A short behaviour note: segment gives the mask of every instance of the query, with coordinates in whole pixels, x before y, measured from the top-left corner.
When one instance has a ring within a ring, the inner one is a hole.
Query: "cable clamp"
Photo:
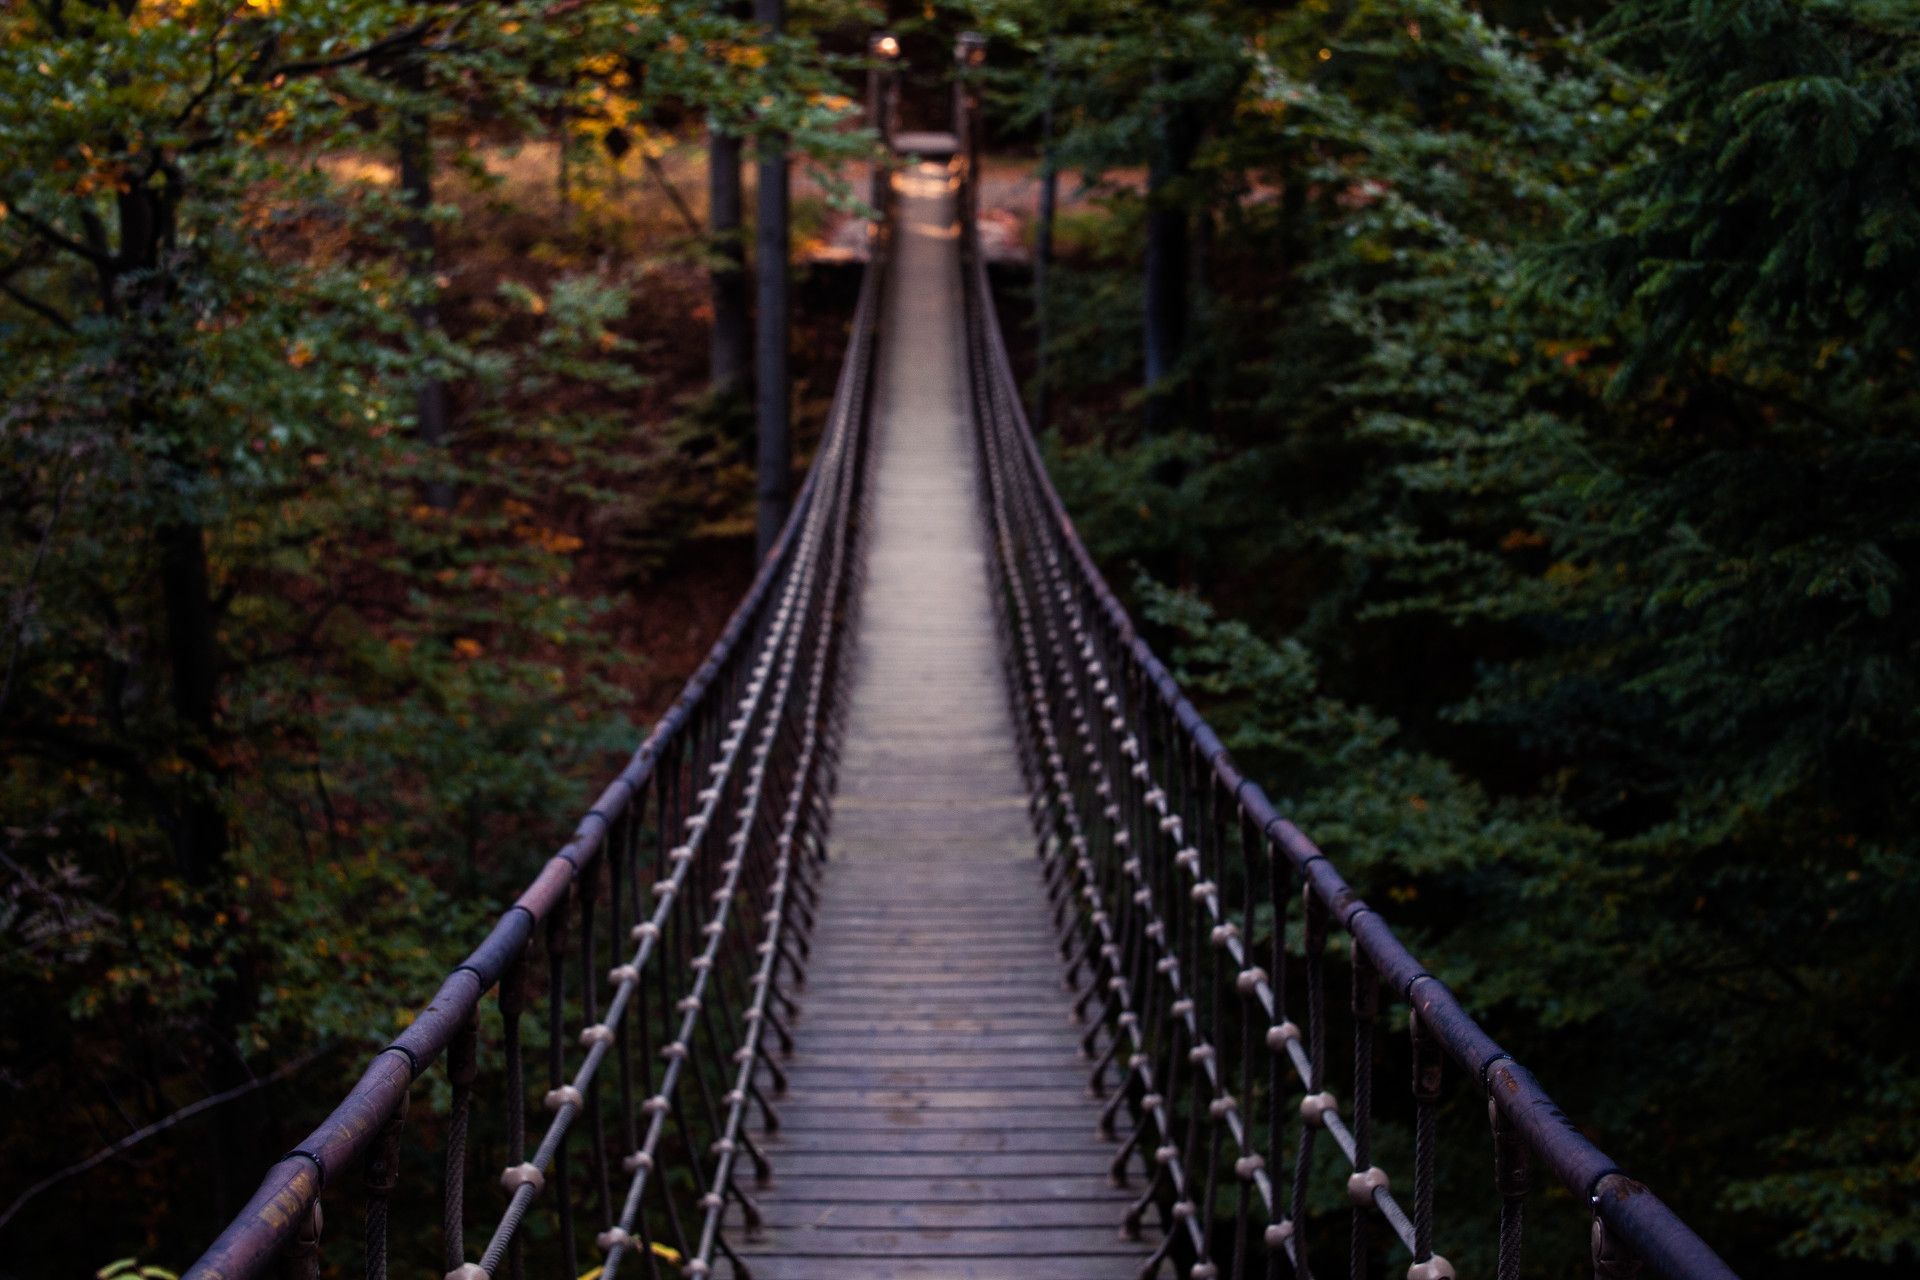
[[[533,1163],[524,1163],[504,1169],[501,1179],[501,1186],[512,1196],[523,1186],[531,1186],[536,1197],[544,1187],[544,1173]]]

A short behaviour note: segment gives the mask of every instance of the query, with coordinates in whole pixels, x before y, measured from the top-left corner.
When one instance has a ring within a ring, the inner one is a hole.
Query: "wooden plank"
[[[1042,949],[1057,951],[1058,940],[1045,916],[1040,924],[1025,930],[1007,928],[1003,922],[983,917],[924,915],[895,912],[840,916],[823,913],[820,917],[821,935],[827,946],[837,939],[879,950],[897,951],[900,938],[924,941],[934,954],[955,940],[995,950]],[[1032,911],[1034,904],[1029,903],[1022,907],[1009,904],[1004,910]]]
[[[976,917],[901,912],[869,912],[837,916],[823,912],[820,918],[825,938],[844,937],[851,941],[892,948],[899,937],[921,938],[943,945],[949,939],[962,935],[971,941],[999,946],[1032,945],[1054,946],[1057,942],[1048,917],[1043,915],[1032,927],[1024,929],[1007,928],[1004,920]],[[1002,910],[1031,912],[1035,904],[1030,902],[1022,906],[1010,903]],[[830,886],[829,893],[841,886]]]
[[[1048,1256],[1068,1258],[1093,1258],[1105,1255],[1138,1256],[1139,1242],[1126,1239],[1113,1227],[1077,1226],[1006,1229],[903,1228],[855,1229],[831,1227],[819,1228],[800,1227],[769,1229],[759,1238],[746,1237],[735,1246],[744,1257],[800,1258],[804,1257],[909,1259],[916,1258],[965,1259]]]
[[[758,1140],[764,1151],[775,1161],[801,1153],[850,1154],[865,1153],[924,1153],[957,1154],[1001,1151],[1083,1153],[1096,1150],[1108,1159],[1119,1150],[1119,1142],[1090,1141],[1086,1126],[1063,1129],[1016,1129],[1000,1126],[901,1129],[896,1127],[873,1130],[827,1129],[781,1131]]]
[[[831,1014],[846,1020],[863,1011],[876,1018],[892,1020],[958,1020],[996,1016],[1011,1006],[1040,1010],[1049,1005],[1058,1010],[1057,1016],[1039,1021],[1056,1028],[1072,1026],[1066,1012],[1073,996],[1055,985],[1037,985],[1031,988],[997,987],[990,990],[1004,994],[988,998],[969,998],[966,989],[949,989],[918,993],[908,990],[874,991],[863,993],[856,988],[824,992],[811,1001],[824,1023]]]
[[[798,1089],[815,1076],[831,1087],[859,1086],[865,1077],[915,1076],[924,1078],[877,1078],[872,1087],[941,1087],[979,1082],[983,1078],[1022,1087],[1046,1082],[1045,1076],[1057,1077],[1054,1083],[1067,1084],[1081,1079],[1090,1063],[1056,1039],[1049,1052],[995,1053],[989,1051],[970,1055],[970,1065],[960,1066],[904,1053],[894,1043],[846,1041],[841,1051],[833,1053],[796,1053],[790,1060],[793,1069],[786,1073]],[[989,1049],[995,1042],[989,1038],[984,1042]]]
[[[823,916],[818,926],[820,941],[813,956],[817,964],[831,958],[835,964],[845,963],[850,968],[878,968],[889,958],[908,966],[945,955],[982,961],[1008,959],[1024,967],[1044,958],[1050,961],[1054,973],[1066,966],[1057,939],[994,934],[958,921],[930,922],[909,927],[903,925],[859,931],[855,926]]]
[[[889,962],[908,969],[933,966],[944,957],[987,963],[1005,961],[1026,964],[1040,957],[1055,963],[1063,970],[1067,959],[1058,944],[1050,940],[1006,942],[971,934],[952,936],[929,930],[928,937],[941,939],[938,949],[925,952],[903,951],[889,941],[831,941],[815,946],[811,959],[813,965],[830,965],[852,971],[887,967]],[[832,936],[833,921],[828,920],[828,937]]]
[[[818,952],[851,960],[875,960],[888,956],[903,961],[930,958],[950,951],[964,955],[970,950],[983,957],[1010,955],[1026,960],[1039,955],[1060,955],[1060,941],[1049,923],[1023,932],[1005,928],[1003,923],[984,918],[890,915],[886,916],[836,917],[822,912],[817,928]],[[1020,908],[1009,906],[1006,910],[1031,911],[1034,903]]]
[[[914,911],[903,907],[891,910],[871,910],[838,916],[823,911],[819,919],[832,925],[848,941],[891,946],[891,937],[906,933],[941,939],[961,936],[1008,945],[1025,943],[1052,945],[1056,939],[1049,915],[1043,914],[1026,929],[1009,927],[1004,913],[1017,911],[1024,915],[1033,915],[1036,904],[1030,901],[1023,904],[1009,902],[998,909],[1003,914],[996,919],[993,912],[946,914]],[[1044,897],[1037,886],[1031,897]],[[842,886],[832,885],[826,891],[838,890]],[[847,894],[858,890],[847,888]]]
[[[988,1259],[788,1258],[757,1256],[751,1261],[753,1280],[1121,1280],[1132,1277],[1134,1259],[1094,1258],[1089,1259],[1016,1257]],[[716,1270],[723,1278],[733,1274],[724,1265]]]
[[[779,1176],[789,1181],[828,1176],[852,1177],[981,1178],[1005,1176],[1106,1178],[1111,1156],[1088,1142],[1079,1151],[954,1153],[863,1152],[859,1153],[790,1152],[778,1164]]]
[[[977,988],[1017,974],[1022,982],[1054,991],[1064,989],[1065,964],[1053,951],[1037,949],[1023,954],[1000,951],[975,952],[968,949],[963,939],[949,943],[944,966],[917,954],[903,956],[899,965],[889,966],[869,957],[848,958],[820,953],[811,958],[811,981],[817,985],[794,989],[796,999],[800,990],[817,991],[847,988],[858,991],[919,984],[944,985],[970,981]]]
[[[894,1062],[932,1066],[941,1064],[940,1053],[956,1054],[973,1061],[963,1069],[980,1072],[990,1069],[992,1062],[1033,1059],[1033,1055],[1044,1054],[1046,1060],[1069,1066],[1091,1069],[1092,1060],[1078,1054],[1077,1044],[1062,1044],[1056,1033],[975,1035],[920,1031],[920,1040],[912,1051],[891,1047],[876,1052],[873,1039],[853,1034],[809,1034],[801,1027],[796,1054],[780,1060],[781,1069],[840,1060],[847,1056],[886,1052]]]
[[[1130,1200],[1118,1195],[1096,1200],[1081,1200],[963,1203],[858,1203],[786,1200],[761,1202],[764,1220],[769,1229],[835,1225],[858,1228],[922,1229],[1091,1227],[1117,1233]]]
[[[902,915],[839,917],[823,912],[815,939],[815,953],[846,960],[872,962],[890,957],[903,962],[938,957],[958,943],[963,952],[987,958],[1000,955],[1017,956],[1024,960],[1039,954],[1060,955],[1061,944],[1049,921],[1044,929],[1011,930],[1001,921],[950,916],[908,917]],[[903,936],[927,939],[927,951],[903,951],[895,940]],[[1029,903],[1015,910],[1031,912],[1034,904]]]
[[[874,1064],[865,1068],[839,1060],[816,1060],[797,1066],[788,1073],[789,1093],[804,1094],[817,1090],[927,1090],[940,1089],[979,1078],[983,1073]],[[1016,1092],[1036,1087],[1075,1090],[1084,1089],[1091,1069],[1045,1065],[991,1069],[986,1073],[995,1084]]]
[[[905,1130],[948,1129],[982,1122],[1007,1127],[1031,1126],[1072,1130],[1095,1134],[1098,1100],[1076,1093],[1069,1107],[1057,1101],[1019,1105],[997,1095],[985,1102],[940,1106],[909,1104],[889,1106],[874,1101],[872,1096],[835,1102],[830,1095],[816,1091],[805,1098],[775,1097],[774,1104],[784,1126],[819,1128],[834,1126],[878,1128],[894,1127]]]
[[[968,1013],[903,1009],[879,1013],[859,1013],[850,1005],[821,1007],[810,1016],[804,1003],[794,1025],[810,1027],[823,1033],[835,1031],[864,1036],[918,1035],[941,1032],[960,1035],[988,1035],[1003,1031],[1011,1034],[1052,1036],[1061,1044],[1079,1024],[1069,1014],[1069,1002],[1057,993],[1048,1002],[1053,1008],[999,1008]]]
[[[802,1017],[788,1023],[797,1034],[805,1029],[817,1043],[836,1045],[835,1057],[844,1049],[874,1054],[895,1050],[910,1054],[943,1053],[966,1049],[993,1056],[994,1063],[1004,1061],[1003,1050],[1055,1050],[1060,1064],[1078,1061],[1077,1042],[1088,1024],[1071,1021],[1062,1012],[1048,1018],[985,1021],[991,1010],[948,1002],[937,1002],[931,1005],[899,1006],[872,1011],[882,1016],[865,1022],[854,1015],[852,1005],[822,1011],[838,1015],[815,1022]],[[1051,991],[1045,997],[1049,1004],[1070,1000],[1065,993]]]
[[[773,1103],[781,1118],[781,1132],[839,1132],[855,1130],[884,1130],[900,1132],[944,1131],[961,1126],[999,1127],[1008,1129],[1059,1130],[1085,1134],[1093,1141],[1096,1110],[1091,1102],[1084,1102],[1065,1112],[1057,1108],[980,1107],[961,1111],[907,1110],[880,1110],[863,1106],[836,1108],[821,1106],[792,1107],[776,1096]]]
[[[1066,1006],[1059,1002],[1059,993],[1070,990],[1061,982],[1059,965],[1048,955],[1031,967],[1036,970],[1044,966],[1048,973],[1032,972],[1012,981],[986,974],[977,976],[963,975],[966,980],[951,982],[910,980],[893,982],[856,982],[835,980],[833,973],[819,967],[809,973],[806,985],[796,985],[788,991],[804,1014],[810,1007],[820,1012],[841,1004],[856,1004],[866,998],[898,1004],[924,992],[950,1000],[970,992],[981,993],[992,1014],[1027,1017],[1057,1009],[1064,1014]],[[1018,991],[1040,993],[1035,1003],[997,1001],[984,994],[997,987],[1008,987]]]
[[[836,1040],[804,1035],[798,1053],[781,1061],[782,1067],[831,1066],[854,1059],[875,1067],[956,1072],[978,1074],[1002,1068],[1047,1066],[1088,1070],[1092,1062],[1062,1047],[1057,1038],[1049,1035],[1044,1043],[1030,1047],[1004,1046],[1002,1040],[970,1038],[959,1040],[945,1050],[919,1046],[909,1049],[892,1042],[876,1049],[871,1041],[853,1037]]]
[[[879,1013],[909,1014],[919,1009],[945,1017],[957,1012],[991,1013],[1013,1005],[1030,1008],[1052,1005],[1063,1010],[1072,994],[1056,982],[1035,980],[1020,982],[992,981],[918,984],[828,985],[811,986],[802,1002],[797,991],[793,997],[805,1007],[810,1004],[822,1013],[832,1010],[847,1012],[866,1009]]]
[[[871,1011],[879,1017],[862,1021],[851,1004],[823,1010],[820,1022],[797,1017],[788,1024],[796,1033],[806,1029],[819,1043],[851,1048],[864,1044],[867,1052],[896,1049],[908,1052],[941,1052],[970,1049],[997,1056],[1005,1048],[1056,1049],[1062,1062],[1076,1061],[1078,1038],[1089,1024],[1070,1021],[1063,1010],[1051,1017],[1014,1020],[984,1008],[947,1001],[927,1005],[893,1006]],[[1065,1003],[1072,998],[1060,991],[1046,992],[1046,1003]]]
[[[790,1089],[783,1097],[790,1108],[811,1107],[823,1109],[904,1112],[970,1110],[988,1108],[1015,1110],[1081,1109],[1089,1097],[1079,1086],[1038,1086],[1024,1089],[964,1088],[835,1089],[831,1088]]]
[[[795,986],[789,992],[801,1008],[803,1017],[808,1011],[825,1012],[841,1004],[856,1007],[865,999],[896,1004],[923,995],[950,1003],[973,993],[988,1012],[1015,1011],[1028,1013],[1062,1009],[1060,995],[1075,990],[1062,982],[1058,962],[1044,954],[1028,964],[1026,972],[1010,978],[1002,961],[990,966],[968,965],[963,956],[956,956],[956,970],[943,974],[915,972],[899,974],[845,974],[816,970],[806,988]],[[993,993],[1007,990],[1032,997],[1030,1002],[1011,1004]]]
[[[830,973],[853,981],[873,975],[893,974],[905,977],[957,973],[1015,973],[1059,984],[1068,964],[1057,947],[1039,944],[1011,946],[977,940],[961,934],[943,936],[938,943],[929,942],[925,948],[900,949],[888,943],[856,951],[837,948],[818,948],[809,959],[808,973],[815,975]]]
[[[985,1202],[1063,1200],[1086,1200],[1110,1190],[1101,1178],[1084,1175],[1000,1175],[982,1178],[948,1177],[875,1177],[815,1175],[789,1183],[775,1167],[772,1181],[754,1193],[757,1200],[777,1200],[788,1196],[839,1203],[864,1202],[892,1203]]]
[[[956,902],[952,909],[943,912],[936,906],[937,900],[917,899],[902,893],[897,879],[903,869],[890,863],[886,889],[873,888],[873,897],[858,904],[824,910],[823,917],[855,921],[868,920],[878,923],[922,923],[933,929],[961,920],[970,921],[984,931],[1016,939],[1047,935],[1049,917],[1034,912],[1036,896],[1044,902],[1044,890],[1038,882],[1007,892],[989,892],[985,898],[969,902]],[[976,876],[937,880],[914,865],[914,879],[928,881],[917,889],[955,894],[981,890],[979,875],[998,873],[998,868],[980,867]],[[824,891],[850,894],[870,888],[829,872]],[[1026,918],[1016,925],[1003,915],[996,919],[995,911],[1018,911]]]
[[[921,966],[887,970],[868,964],[843,974],[821,960],[809,970],[804,990],[812,997],[840,994],[857,997],[868,994],[884,997],[920,991],[964,994],[970,991],[984,996],[994,988],[1007,987],[1023,991],[1037,990],[1049,993],[1061,991],[1064,966],[1049,952],[1039,951],[1014,968],[999,956],[969,964],[963,940],[947,942],[956,965],[965,968],[930,971]]]

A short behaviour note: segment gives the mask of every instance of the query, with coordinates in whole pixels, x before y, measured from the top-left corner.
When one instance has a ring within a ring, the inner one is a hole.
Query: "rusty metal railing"
[[[1518,1280],[1524,1212],[1535,1162],[1591,1209],[1591,1252],[1596,1277],[1631,1277],[1644,1267],[1675,1280],[1732,1280],[1729,1267],[1651,1191],[1626,1175],[1572,1124],[1526,1068],[1493,1041],[1320,852],[1233,763],[1221,742],[1139,634],[1083,546],[1049,480],[1020,402],[972,223],[965,227],[968,345],[987,510],[993,523],[995,595],[1022,756],[1069,976],[1077,987],[1094,1090],[1108,1099],[1102,1122],[1120,1144],[1112,1172],[1123,1181],[1136,1163],[1147,1181],[1123,1224],[1133,1234],[1154,1213],[1163,1237],[1143,1277],[1171,1262],[1187,1278],[1312,1276],[1316,1258],[1343,1251],[1353,1280],[1377,1274],[1393,1244],[1405,1250],[1407,1280],[1449,1280],[1455,1269],[1440,1253],[1434,1201],[1440,1157],[1436,1120],[1445,1076],[1461,1076],[1486,1095],[1495,1178],[1495,1251],[1498,1280]],[[1382,994],[1409,1004],[1412,1177],[1396,1183],[1374,1160]],[[1329,1215],[1309,1213],[1310,1180],[1321,1142],[1337,1148],[1351,1206],[1343,1247],[1317,1241]],[[1329,1065],[1329,932],[1346,932],[1351,1069],[1339,1082]],[[1301,950],[1287,949],[1289,921],[1297,922]]]
[[[450,1280],[521,1279],[536,1251],[577,1277],[589,1251],[610,1280],[627,1265],[650,1277],[708,1274],[720,1256],[745,1275],[726,1238],[731,1213],[752,1227],[758,1212],[742,1176],[743,1162],[763,1182],[770,1169],[747,1121],[772,1131],[793,1004],[787,990],[803,978],[832,786],[844,647],[855,602],[869,395],[884,250],[875,246],[822,446],[783,532],[704,664],[561,849],[319,1127],[271,1169],[248,1204],[186,1275],[192,1280],[243,1280],[273,1274],[309,1280],[322,1269],[321,1198],[364,1204],[363,1265],[368,1280],[385,1280],[394,1207],[438,1197],[441,1267]],[[443,1170],[437,1190],[402,1179],[407,1102],[443,1058],[451,1106],[438,1127]],[[496,1122],[486,1145],[505,1159],[479,1170],[469,1134],[484,1097]],[[467,1234],[482,1203],[492,1224],[475,1261]],[[539,1018],[542,1060],[529,1067],[528,1018]],[[552,1218],[530,1226],[543,1203]]]

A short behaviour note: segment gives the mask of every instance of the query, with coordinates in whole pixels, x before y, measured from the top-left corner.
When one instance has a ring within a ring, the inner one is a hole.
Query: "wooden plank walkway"
[[[766,1137],[774,1180],[753,1191],[767,1218],[761,1234],[733,1239],[758,1280],[1112,1280],[1132,1276],[1149,1248],[1118,1234],[1129,1194],[1107,1182],[1113,1146],[1096,1135],[1097,1102],[1089,1097],[1026,809],[989,601],[984,526],[964,383],[958,244],[953,195],[944,167],[926,164],[901,175],[896,259],[883,321],[870,556],[824,898],[800,1016],[780,1132]]]

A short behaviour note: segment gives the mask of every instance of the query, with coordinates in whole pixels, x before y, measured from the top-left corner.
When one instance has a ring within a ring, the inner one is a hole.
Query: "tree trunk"
[[[709,250],[712,256],[710,282],[713,316],[710,337],[710,385],[717,400],[727,409],[741,408],[748,389],[752,346],[751,325],[742,220],[742,148],[740,138],[710,127],[708,152],[709,160]]]
[[[409,272],[422,295],[412,309],[412,318],[425,339],[438,332],[435,233],[430,214],[433,201],[431,124],[422,102],[428,87],[425,55],[414,49],[402,59],[397,79],[414,99],[403,112],[398,133],[401,190],[408,212],[402,231]],[[443,379],[423,374],[416,390],[417,434],[435,463],[444,463],[449,421],[447,387]],[[425,496],[429,506],[444,510],[455,505],[454,487],[442,479],[428,483]]]
[[[194,931],[210,938],[220,929],[215,919],[228,894],[224,875],[231,837],[222,801],[224,771],[217,753],[219,660],[204,534],[199,524],[175,520],[157,530],[173,706],[181,739],[175,749],[192,767],[172,818],[176,866],[182,879],[197,891]],[[263,1095],[249,1094],[217,1110],[213,1119],[216,1153],[214,1193],[217,1211],[224,1217],[246,1199],[265,1166],[262,1139],[268,1120]],[[205,1080],[212,1093],[225,1092],[246,1085],[254,1075],[237,1043],[240,1029],[254,1009],[253,978],[243,955],[233,975],[215,980],[212,1004],[203,1020]],[[212,952],[198,943],[190,958],[196,967],[214,964]]]
[[[174,838],[176,868],[185,882],[198,887],[209,884],[225,860],[230,836],[214,782],[219,773],[212,750],[217,727],[217,668],[215,631],[203,530],[198,524],[170,520],[157,530],[173,708],[186,739],[178,744],[181,756],[194,765],[195,781],[178,808]]]
[[[223,802],[227,772],[219,751],[219,660],[217,622],[204,531],[188,510],[174,510],[161,519],[155,529],[175,751],[189,766],[163,820],[170,825],[176,871],[195,892],[190,922],[198,938],[212,938],[227,897],[226,870],[230,833]],[[137,325],[147,316],[157,321],[176,302],[165,258],[174,243],[174,211],[179,195],[170,182],[123,192],[118,202],[120,250],[116,269],[102,275],[102,296],[109,315],[129,302]],[[254,1008],[253,980],[243,955],[234,974],[214,980],[213,1003],[201,1023],[205,1042],[197,1049],[213,1092],[225,1091],[248,1081],[252,1074],[237,1044],[239,1029]],[[261,1143],[266,1116],[258,1096],[221,1109],[214,1123],[216,1151],[215,1207],[224,1215],[243,1201],[263,1169]],[[135,436],[155,432],[157,414],[164,412],[138,383],[127,408]],[[168,371],[179,355],[156,336],[143,352],[142,367]],[[188,960],[197,968],[212,968],[215,959],[208,945],[197,940]],[[177,451],[169,459],[183,473],[197,465],[192,455]],[[138,280],[138,298],[122,298],[122,286],[129,276]],[[149,333],[165,334],[163,324]]]
[[[1189,309],[1190,241],[1183,183],[1191,164],[1193,150],[1192,131],[1182,106],[1167,106],[1160,115],[1149,174],[1144,275],[1144,379],[1147,390],[1146,425],[1150,431],[1164,431],[1176,424],[1183,396],[1173,380],[1185,350]],[[1157,73],[1156,80],[1165,81],[1166,75]]]
[[[790,505],[791,443],[789,433],[789,195],[786,138],[769,134],[760,142],[757,186],[756,265],[758,310],[755,347],[757,427],[757,561],[765,559],[786,520]],[[779,36],[784,24],[784,0],[755,0],[754,17],[770,36]]]
[[[1184,384],[1187,388],[1189,424],[1194,430],[1206,431],[1210,424],[1211,405],[1210,392],[1214,370],[1212,362],[1213,346],[1206,340],[1214,331],[1215,297],[1210,284],[1211,263],[1215,247],[1216,223],[1212,209],[1202,207],[1193,218],[1188,327],[1190,334],[1199,334],[1198,350]]]
[[[1045,98],[1041,120],[1040,183],[1036,221],[1033,268],[1034,318],[1036,355],[1032,424],[1034,431],[1043,430],[1047,424],[1050,326],[1050,280],[1054,251],[1054,229],[1057,201],[1058,177],[1054,159],[1054,116],[1055,60],[1050,40],[1044,55],[1045,74]]]

